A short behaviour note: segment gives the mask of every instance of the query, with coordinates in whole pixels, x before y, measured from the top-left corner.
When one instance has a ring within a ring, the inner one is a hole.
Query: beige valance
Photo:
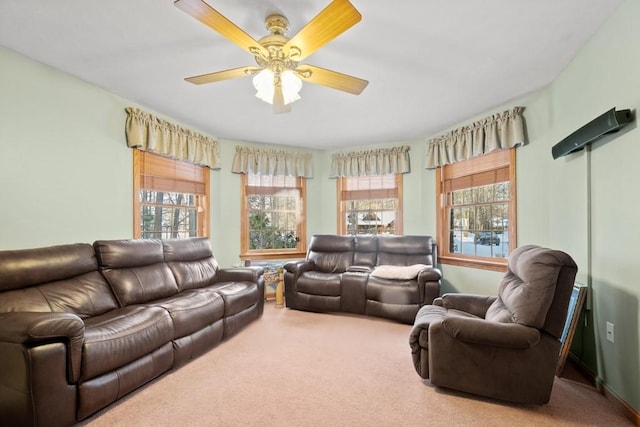
[[[443,135],[430,139],[427,143],[427,169],[433,169],[448,164],[467,159],[496,150],[512,148],[525,143],[524,125],[522,115],[523,107],[516,107],[502,113],[489,116],[470,125],[455,129]]]
[[[406,173],[410,172],[409,146],[404,145],[397,147],[382,149],[341,153],[332,155],[330,178],[345,177],[370,176],[397,173]]]
[[[128,116],[125,124],[127,143],[129,147],[151,152],[168,157],[193,163],[215,169],[220,169],[219,162],[218,141],[214,139],[172,123],[168,122],[136,108],[130,107],[125,109]]]
[[[278,175],[312,178],[313,174],[312,153],[308,152],[297,152],[241,146],[236,146],[236,152],[233,160],[232,173],[249,173],[261,175],[277,176]]]

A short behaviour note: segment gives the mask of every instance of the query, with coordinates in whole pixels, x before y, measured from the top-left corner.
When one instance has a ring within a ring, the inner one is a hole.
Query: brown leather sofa
[[[264,284],[261,267],[238,269],[220,269],[213,255],[209,241],[206,237],[181,240],[101,240],[91,244],[75,244],[33,249],[0,252],[0,424],[16,426],[67,426],[85,418],[163,373],[201,355],[262,315],[264,302]]]
[[[564,326],[577,268],[572,258],[567,253],[528,244],[513,251],[508,260],[508,270],[501,281],[497,297],[466,294],[446,294],[420,309],[410,335],[410,343],[415,369],[423,379],[429,379],[432,384],[466,392],[517,403],[545,404],[549,401],[561,347],[560,339]]]
[[[305,260],[288,262],[284,267],[285,300],[288,308],[319,312],[344,312],[381,317],[412,324],[419,308],[430,303],[439,295],[441,274],[437,267],[437,245],[431,236],[380,236],[364,235],[350,236],[328,235],[314,235],[311,239]]]

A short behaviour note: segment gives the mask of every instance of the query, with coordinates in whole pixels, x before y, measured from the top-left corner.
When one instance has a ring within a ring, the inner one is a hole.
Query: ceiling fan
[[[299,99],[298,93],[304,81],[321,85],[357,95],[361,93],[367,85],[368,81],[334,71],[306,64],[300,62],[360,21],[362,16],[348,0],[334,0],[308,23],[292,38],[285,37],[289,25],[286,18],[278,14],[269,15],[264,23],[270,34],[257,41],[223,15],[202,0],[175,0],[174,5],[227,38],[255,57],[257,66],[245,66],[186,78],[185,80],[194,84],[201,84],[254,75],[253,82],[257,91],[256,96],[265,101],[273,104],[274,112],[279,113],[289,112],[291,103]]]

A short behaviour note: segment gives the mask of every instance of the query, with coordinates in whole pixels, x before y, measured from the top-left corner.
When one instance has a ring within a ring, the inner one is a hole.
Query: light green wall
[[[595,144],[590,153],[581,152],[553,161],[550,151],[556,142],[611,107],[638,109],[640,102],[640,59],[636,49],[640,42],[640,31],[635,24],[640,18],[640,1],[627,0],[550,87],[469,118],[454,127],[517,105],[523,105],[529,143],[517,149],[518,244],[533,243],[563,249],[575,258],[580,268],[578,281],[591,285],[592,299],[585,329],[580,330],[577,356],[596,372],[601,381],[636,410],[640,409],[640,324],[638,309],[640,269],[635,258],[640,231],[636,213],[640,207],[635,186],[639,180],[640,134],[635,125],[610,142]],[[127,238],[132,236],[132,156],[124,141],[125,107],[135,104],[0,47],[0,225],[0,249],[24,248],[75,242],[91,242],[96,239]],[[240,178],[229,171],[236,144],[250,143],[224,140],[220,142],[222,170],[211,172],[212,241],[217,258],[225,266],[239,262]],[[404,176],[404,234],[435,234],[435,173],[424,169],[425,139],[361,147],[365,149],[406,144],[411,147],[412,172]],[[332,151],[315,151],[314,158],[315,177],[307,181],[308,234],[336,232],[336,182],[327,177]],[[501,273],[443,265],[443,291],[495,294]],[[604,340],[605,321],[616,323],[616,344]]]
[[[640,271],[637,259],[640,225],[637,213],[640,209],[637,187],[640,177],[637,159],[640,159],[640,134],[636,123],[603,143],[595,143],[591,150],[554,162],[553,176],[565,182],[553,187],[553,208],[563,213],[552,216],[553,243],[560,244],[564,241],[578,257],[579,265],[588,267],[582,269],[581,280],[590,285],[592,293],[591,321],[586,332],[592,336],[594,348],[584,347],[590,360],[595,359],[601,380],[636,409],[640,409],[640,319],[638,313],[640,290],[638,279]],[[640,1],[627,0],[551,86],[552,136],[561,138],[587,121],[613,107],[632,109],[636,115],[640,100],[640,28],[637,24],[640,18]],[[605,326],[607,321],[615,323],[615,344],[605,340]],[[591,211],[591,225],[586,221]]]
[[[123,143],[125,113],[123,100],[109,93],[0,47],[0,204],[0,248],[5,249],[91,241],[100,238],[125,238],[132,236],[132,155]]]

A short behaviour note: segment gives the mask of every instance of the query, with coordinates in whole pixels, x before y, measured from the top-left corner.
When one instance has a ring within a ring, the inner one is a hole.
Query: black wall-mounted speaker
[[[601,115],[574,132],[552,147],[552,155],[554,159],[582,149],[587,145],[594,142],[607,134],[616,132],[620,129],[633,121],[634,117],[629,109],[616,111],[615,107]]]

